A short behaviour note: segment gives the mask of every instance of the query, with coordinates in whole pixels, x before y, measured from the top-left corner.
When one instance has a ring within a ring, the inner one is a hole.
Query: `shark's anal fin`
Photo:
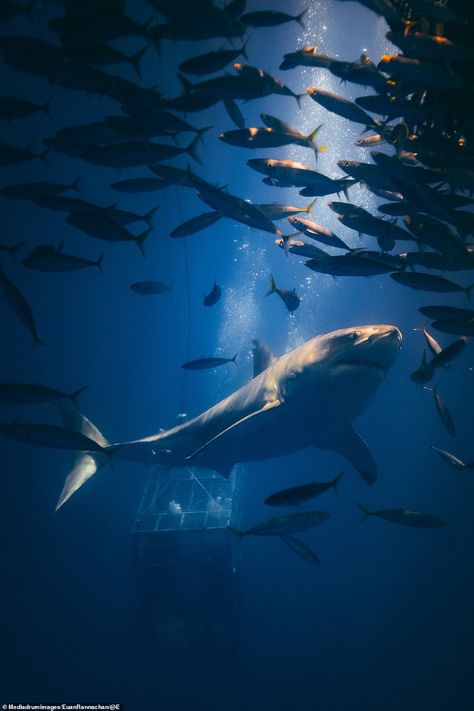
[[[359,434],[351,427],[332,436],[329,448],[337,452],[346,458],[354,467],[366,482],[370,484],[374,483],[377,477],[377,467],[374,459],[366,444]]]
[[[187,461],[193,460],[197,456],[210,449],[213,445],[223,443],[226,437],[244,426],[250,421],[279,406],[281,402],[278,398],[267,403],[257,410],[245,416],[223,430],[206,442],[192,453],[186,457]]]

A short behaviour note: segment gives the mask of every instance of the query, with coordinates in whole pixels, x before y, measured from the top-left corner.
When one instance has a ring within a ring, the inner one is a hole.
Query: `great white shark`
[[[227,477],[235,464],[271,459],[311,447],[335,451],[347,459],[368,483],[373,483],[377,475],[376,464],[366,444],[353,428],[353,422],[369,404],[399,353],[402,337],[397,327],[390,325],[369,325],[339,330],[314,338],[279,358],[267,361],[269,365],[248,383],[200,415],[175,427],[144,438],[115,445],[113,457],[168,467],[193,466],[214,470]],[[101,453],[77,454],[74,466],[66,481],[58,503],[58,508],[109,459]],[[79,430],[105,447],[109,444],[93,424],[78,412],[75,416],[72,403],[58,402],[65,426]]]

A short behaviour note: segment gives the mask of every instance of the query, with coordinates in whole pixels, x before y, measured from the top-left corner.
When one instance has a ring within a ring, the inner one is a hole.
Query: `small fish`
[[[474,320],[466,321],[462,319],[456,319],[441,319],[433,322],[432,327],[441,332],[462,336],[467,337],[474,337]]]
[[[0,97],[0,119],[7,121],[11,121],[17,118],[25,117],[40,112],[45,112],[51,121],[52,117],[50,109],[51,97],[43,104],[38,104],[22,99],[11,97]]]
[[[435,356],[441,352],[442,348],[433,336],[432,337],[424,326],[422,330],[424,335],[424,336],[428,346],[433,356]]]
[[[217,367],[231,362],[235,363],[238,355],[238,351],[232,358],[212,357],[201,358],[187,362],[181,365],[181,368],[188,370],[196,370],[209,369]]]
[[[166,285],[160,282],[156,281],[144,281],[140,282],[137,282],[130,285],[131,290],[142,295],[151,295],[160,294],[170,290],[171,285]]]
[[[245,25],[251,27],[272,27],[295,21],[305,30],[305,26],[303,20],[309,9],[307,8],[296,16],[292,16],[276,10],[263,10],[246,13],[240,16],[240,21]]]
[[[264,503],[269,506],[287,506],[298,505],[319,496],[331,488],[337,489],[339,483],[344,474],[344,469],[331,481],[327,482],[314,482],[304,485],[289,488],[278,492],[266,498]]]
[[[187,74],[196,75],[207,75],[222,70],[241,55],[248,59],[246,48],[246,43],[240,49],[230,50],[221,49],[216,51],[212,51],[204,54],[187,59],[179,65],[179,69]]]
[[[170,184],[167,181],[156,178],[136,178],[116,182],[110,185],[111,188],[119,192],[130,193],[154,192],[158,190],[166,187]]]
[[[467,344],[467,340],[464,338],[459,338],[437,353],[433,358],[430,364],[432,368],[445,367],[456,357],[462,352]]]
[[[55,272],[67,272],[74,271],[90,267],[98,267],[102,272],[102,264],[103,254],[95,261],[62,252],[62,244],[57,248],[51,245],[42,245],[34,248],[26,258],[21,261],[25,267],[48,273]]]
[[[371,511],[359,503],[358,505],[364,515],[363,520],[369,516],[375,516],[397,524],[419,528],[437,528],[447,525],[443,519],[433,515],[409,510],[399,509],[389,509],[385,510]]]
[[[43,182],[33,183],[28,183],[9,186],[0,189],[0,196],[5,198],[25,200],[31,200],[60,194],[68,190],[74,190],[81,193],[80,182],[81,178],[79,177],[70,184],[60,184]]]
[[[459,319],[468,321],[474,319],[474,310],[450,306],[445,306],[441,305],[439,306],[427,306],[419,308],[420,313],[429,318],[437,320],[446,319]]]
[[[291,290],[287,290],[279,289],[276,285],[273,275],[270,275],[270,288],[266,295],[268,296],[274,293],[278,294],[287,308],[289,312],[293,312],[299,307],[301,299],[297,295],[295,289]]]
[[[326,512],[318,511],[305,511],[271,518],[264,522],[245,531],[241,531],[232,527],[229,527],[231,531],[240,537],[248,535],[275,536],[284,536],[313,527],[324,522],[329,518],[330,514]]]
[[[35,446],[56,449],[76,451],[95,452],[107,454],[111,454],[113,448],[106,449],[93,440],[79,432],[53,425],[16,422],[12,424],[4,423],[0,423],[0,433],[17,440]]]
[[[429,291],[442,293],[447,292],[464,292],[469,297],[474,286],[474,284],[464,287],[452,281],[439,276],[421,273],[414,273],[398,272],[389,275],[391,278],[403,285],[416,290]]]
[[[80,42],[77,46],[73,43],[67,45],[66,52],[71,59],[81,61],[89,65],[101,67],[105,67],[123,64],[129,64],[134,70],[139,80],[142,80],[141,61],[149,48],[146,46],[138,51],[132,56],[126,55],[115,48],[101,42],[90,42],[84,43]]]
[[[229,116],[236,126],[241,129],[245,128],[245,122],[244,118],[240,109],[236,103],[233,99],[225,99],[223,102],[226,110]]]
[[[467,464],[451,453],[436,446],[432,444],[432,449],[437,452],[440,457],[458,469],[463,469],[467,468]]]
[[[286,254],[293,254],[305,257],[309,259],[325,259],[330,256],[330,255],[314,245],[299,240],[295,240],[292,236],[289,236],[284,239],[279,239],[275,240],[275,244],[282,249],[283,249]]]
[[[321,68],[328,68],[335,61],[333,57],[317,53],[317,46],[309,46],[295,52],[285,54],[283,61],[280,65],[280,70],[287,70],[299,66],[307,66]]]
[[[362,124],[368,127],[376,127],[376,121],[358,105],[348,100],[329,91],[313,87],[307,89],[307,92],[313,100],[331,112],[343,117],[351,121]]]
[[[31,0],[26,4],[22,4],[18,3],[13,0],[3,0],[0,4],[0,21],[3,22],[18,16],[24,13],[31,14],[33,8],[36,0]]]
[[[287,547],[295,553],[304,560],[308,562],[316,565],[320,565],[321,561],[311,548],[296,537],[287,535],[288,536],[281,536],[281,540],[287,545]]]
[[[35,153],[31,150],[31,146],[26,148],[22,148],[3,143],[0,146],[0,165],[12,165],[30,161],[38,158],[46,162],[46,158],[49,152],[49,148],[39,153]]]
[[[430,390],[433,392],[435,403],[436,408],[440,418],[446,430],[453,438],[456,434],[454,423],[451,415],[443,399],[437,391],[437,386],[430,388],[425,385],[425,389]]]
[[[215,281],[213,286],[211,290],[208,294],[204,296],[203,301],[203,305],[206,307],[211,307],[217,303],[220,299],[222,294],[222,288],[218,285],[216,281]]]
[[[31,309],[27,301],[19,290],[6,276],[0,265],[0,292],[4,297],[12,310],[27,329],[33,338],[33,345],[39,345],[46,346],[46,343],[39,338]]]
[[[291,216],[287,219],[293,227],[307,236],[328,246],[349,251],[349,247],[332,231],[324,227],[319,225],[312,221],[295,216]]]
[[[328,207],[334,212],[339,215],[344,216],[348,216],[355,215],[363,217],[370,216],[370,214],[365,209],[351,203],[348,203],[336,201],[332,201],[328,203]]]
[[[382,145],[386,143],[385,139],[379,134],[373,134],[373,135],[359,139],[354,142],[354,146],[355,145],[362,148],[372,148],[376,146]]]
[[[305,207],[299,207],[283,204],[276,203],[266,204],[260,204],[256,205],[269,219],[274,220],[283,219],[290,216],[302,213],[310,213],[316,202],[317,198],[316,198]]]
[[[5,252],[9,253],[14,261],[16,262],[16,255],[19,250],[28,243],[24,241],[11,245],[5,245],[0,243],[0,252]]]
[[[329,255],[324,259],[312,259],[304,263],[306,266],[314,271],[335,276],[354,276],[352,277],[364,276],[368,277],[392,272],[394,266],[386,260],[367,256],[363,254],[346,254],[334,256]]]
[[[77,390],[71,393],[65,393],[55,389],[36,384],[0,383],[0,402],[11,404],[33,404],[51,402],[66,398],[76,400],[79,396],[88,386],[84,386]]]
[[[222,213],[218,211],[213,211],[211,212],[207,212],[186,221],[174,229],[169,235],[173,238],[179,238],[184,237],[205,229],[212,225],[222,217]]]
[[[144,256],[144,243],[152,231],[151,227],[139,235],[135,236],[129,232],[111,216],[104,212],[84,212],[73,212],[67,217],[66,222],[92,237],[110,242],[119,242],[124,241],[135,242],[140,251]]]
[[[410,375],[412,381],[418,384],[424,384],[432,379],[434,375],[434,369],[431,365],[431,363],[428,363],[426,359],[426,353],[427,352],[423,351],[422,360],[419,368]]]

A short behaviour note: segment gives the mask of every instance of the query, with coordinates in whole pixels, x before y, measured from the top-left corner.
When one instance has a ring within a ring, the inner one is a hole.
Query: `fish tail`
[[[52,94],[42,107],[42,109],[47,115],[50,120],[54,120],[51,112],[51,103],[53,98]]]
[[[347,200],[349,201],[349,188],[357,182],[356,180],[351,180],[346,182],[345,182],[342,187],[344,194]]]
[[[140,63],[149,48],[147,45],[130,57],[130,62],[134,69],[140,81],[143,79],[142,74]]]
[[[197,134],[190,144],[185,148],[185,152],[187,152],[195,161],[201,165],[204,165],[202,159],[197,151],[197,147],[201,139],[201,135]]]
[[[83,176],[78,176],[69,187],[69,189],[73,190],[81,194],[83,193],[81,186],[81,182],[83,178]]]
[[[36,3],[36,0],[30,0],[24,7],[23,9],[30,19],[32,18],[32,14],[34,7]]]
[[[236,359],[239,353],[239,352],[238,350],[232,359],[231,357],[231,362],[236,363]]]
[[[50,151],[50,149],[48,146],[46,149],[38,154],[37,153],[37,157],[43,161],[46,165],[49,165],[47,158]]]
[[[135,238],[135,241],[142,255],[145,257],[144,243],[145,241],[149,236],[153,229],[149,228]]]
[[[367,517],[371,515],[371,512],[365,507],[362,504],[358,503],[357,505],[362,512],[363,516],[362,515],[361,523],[365,521]]]
[[[159,208],[159,205],[157,205],[148,212],[144,214],[142,218],[145,223],[151,228],[154,226],[152,221],[154,216]]]
[[[305,16],[306,16],[309,10],[309,6],[308,5],[301,13],[295,17],[296,22],[303,28],[301,29],[306,29],[306,27],[304,23]]]
[[[474,283],[473,283],[465,289],[464,290],[469,300],[471,300],[471,295],[472,291],[474,288]]]
[[[17,253],[21,248],[27,244],[27,242],[25,241],[21,241],[9,249],[10,253],[15,263],[17,263]]]
[[[272,274],[270,274],[270,288],[266,295],[270,295],[276,292],[278,290],[277,289],[274,278]]]
[[[100,256],[96,262],[94,263],[99,269],[102,274],[103,272],[102,265],[103,255],[104,257],[104,252],[102,252]]]
[[[75,402],[81,393],[82,393],[90,386],[86,385],[85,385],[69,395],[68,394],[69,399],[73,400]]]
[[[240,538],[244,536],[245,534],[245,533],[231,526],[228,526],[228,528],[232,533]]]
[[[199,138],[201,141],[203,137],[205,133],[206,133],[213,128],[215,127],[211,126],[206,126],[206,127],[195,129],[196,130],[196,134]]]
[[[311,213],[313,208],[315,205],[317,201],[317,197],[315,197],[308,205],[304,210],[304,212]]]
[[[246,50],[250,37],[250,35],[249,35],[246,40],[242,48],[240,53],[243,55],[246,60],[248,60],[248,55]]]
[[[35,333],[34,338],[32,345],[32,348],[37,347],[35,346],[40,345],[44,347],[47,347],[47,344],[42,340],[41,340]]]
[[[336,490],[338,487],[338,485],[345,473],[345,470],[342,470],[335,478],[332,483],[332,485]]]
[[[180,81],[183,88],[184,93],[188,93],[192,91],[194,89],[194,85],[182,74],[179,71],[178,74],[179,81]]]

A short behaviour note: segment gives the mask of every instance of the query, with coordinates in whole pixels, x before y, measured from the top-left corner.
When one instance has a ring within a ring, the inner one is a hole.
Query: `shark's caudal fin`
[[[55,509],[56,513],[70,497],[108,461],[108,456],[100,453],[77,453],[73,466],[66,479]],[[80,432],[103,447],[107,447],[109,443],[95,425],[79,412],[72,400],[62,399],[55,402],[64,426],[69,429]]]

